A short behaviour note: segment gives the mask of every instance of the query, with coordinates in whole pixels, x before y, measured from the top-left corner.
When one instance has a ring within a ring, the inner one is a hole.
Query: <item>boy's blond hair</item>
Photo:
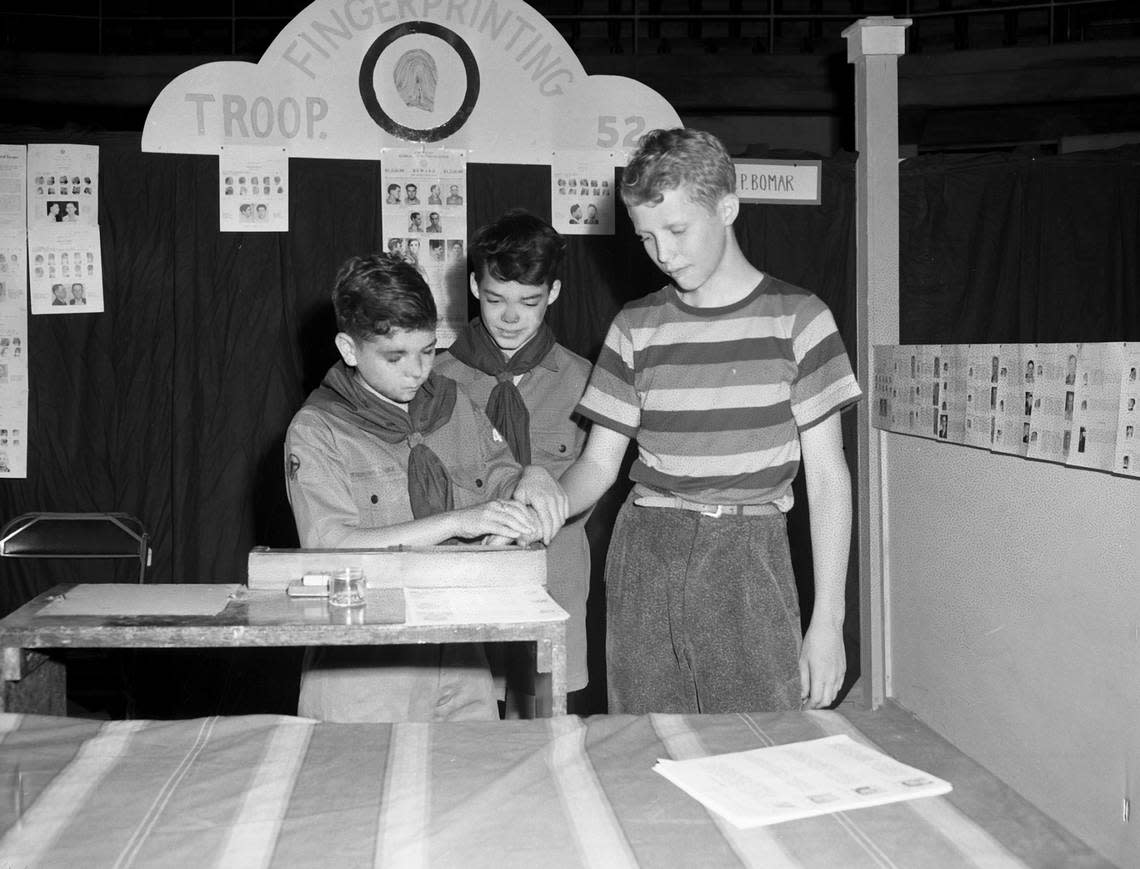
[[[660,202],[665,191],[684,187],[692,201],[712,210],[723,196],[735,192],[736,170],[731,157],[722,142],[715,136],[705,131],[683,128],[652,130],[644,136],[623,172],[620,193],[626,207]]]

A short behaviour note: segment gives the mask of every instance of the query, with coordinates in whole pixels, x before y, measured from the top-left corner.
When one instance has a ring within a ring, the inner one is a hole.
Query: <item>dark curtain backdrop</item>
[[[335,358],[330,288],[338,266],[349,255],[381,249],[380,168],[374,161],[291,160],[290,230],[286,233],[219,233],[216,157],[140,153],[138,134],[91,134],[7,129],[0,141],[99,144],[105,314],[29,317],[30,400],[28,479],[0,481],[0,519],[33,510],[130,512],[142,518],[154,538],[150,582],[242,582],[249,548],[298,544],[283,486],[282,441],[289,419]],[[901,318],[904,343],[1140,339],[1137,150],[1121,150],[1088,156],[1034,158],[1011,156],[917,158],[901,166]],[[850,349],[855,338],[854,159],[848,155],[824,161],[821,207],[745,205],[736,228],[745,251],[762,269],[817,292],[831,307]],[[560,341],[589,359],[595,358],[610,320],[622,304],[660,285],[659,274],[634,238],[621,207],[614,237],[570,236],[563,292],[547,316]],[[549,168],[474,164],[469,167],[468,223],[471,231],[512,205],[550,215]],[[24,561],[0,560],[0,613],[10,610],[57,582],[132,579],[129,563]],[[591,611],[592,677],[601,691],[601,572],[610,523],[627,489],[619,484],[599,505],[589,525],[596,565]],[[802,487],[789,524],[805,608],[811,605],[810,547]]]

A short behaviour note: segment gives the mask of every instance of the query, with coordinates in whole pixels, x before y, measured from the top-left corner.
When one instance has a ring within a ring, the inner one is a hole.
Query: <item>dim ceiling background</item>
[[[687,124],[715,131],[739,154],[774,149],[807,150],[826,155],[851,147],[852,78],[840,32],[856,19],[871,15],[911,17],[907,54],[900,62],[900,139],[904,153],[1029,149],[1050,152],[1106,147],[1140,139],[1140,3],[1131,0],[603,0],[530,0],[530,4],[559,29],[589,72],[624,75],[647,83],[671,101]],[[257,59],[277,34],[308,2],[301,0],[6,0],[0,19],[0,106],[4,122],[57,129],[71,125],[93,129],[140,130],[148,107],[160,88],[185,69],[219,58]]]

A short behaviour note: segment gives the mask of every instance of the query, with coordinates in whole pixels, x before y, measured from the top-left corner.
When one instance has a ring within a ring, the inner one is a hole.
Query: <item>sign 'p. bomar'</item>
[[[141,141],[144,152],[217,154],[222,145],[282,146],[291,157],[377,159],[382,148],[420,144],[466,150],[473,161],[489,163],[546,163],[556,150],[628,151],[649,128],[681,126],[676,112],[662,96],[633,79],[587,74],[559,32],[521,0],[317,0],[296,16],[275,39],[258,63],[214,62],[184,72],[162,90],[149,111]]]

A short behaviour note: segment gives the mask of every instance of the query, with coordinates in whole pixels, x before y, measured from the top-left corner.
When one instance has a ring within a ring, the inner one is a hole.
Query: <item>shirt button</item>
[[[560,444],[559,447],[559,451],[560,453],[564,453],[568,450],[565,444]]]
[[[478,488],[483,486],[483,480],[478,478],[475,480],[475,484]]]
[[[372,504],[377,504],[379,499],[377,494],[372,494],[370,499]]]

